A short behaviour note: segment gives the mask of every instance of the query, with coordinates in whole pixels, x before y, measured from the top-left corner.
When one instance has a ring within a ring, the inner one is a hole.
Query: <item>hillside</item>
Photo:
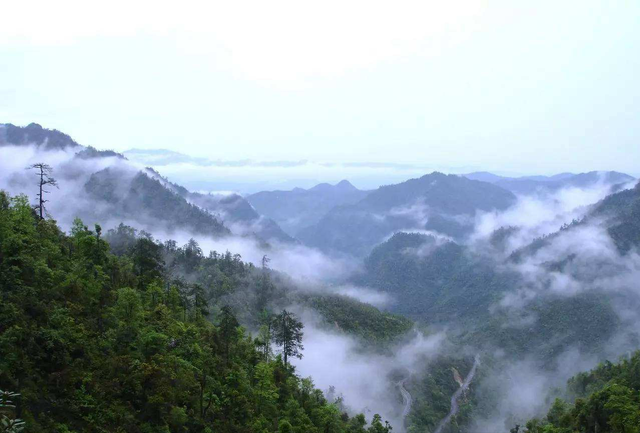
[[[247,201],[260,213],[274,220],[288,233],[292,236],[296,236],[299,231],[316,223],[334,207],[344,205],[356,203],[366,196],[369,192],[359,190],[347,181],[343,180],[335,185],[326,184],[319,184],[309,189],[296,188],[290,191],[265,191],[252,194],[246,197]]]
[[[52,167],[54,176],[59,180],[62,192],[72,190],[78,200],[70,201],[63,196],[57,198],[58,190],[51,191],[56,197],[51,206],[58,217],[65,215],[65,224],[69,224],[76,215],[91,221],[114,222],[126,221],[148,229],[152,227],[168,232],[183,230],[196,234],[217,236],[232,233],[241,236],[254,236],[265,241],[274,240],[287,243],[296,242],[272,220],[257,213],[247,201],[238,195],[209,195],[191,192],[163,177],[151,167],[141,171],[121,154],[111,151],[82,146],[60,131],[47,129],[33,123],[25,127],[18,127],[10,124],[0,125],[0,145],[35,146],[36,154],[32,157],[45,162],[51,159],[56,161]],[[23,167],[14,173],[8,173],[11,179],[6,186],[10,186],[18,193],[32,190],[34,185],[30,178],[23,173]],[[67,160],[52,156],[54,150],[69,150]],[[83,200],[95,201],[96,206],[75,205]],[[59,207],[60,201],[67,204]]]
[[[625,432],[633,433],[639,431],[640,425],[640,352],[635,352],[632,356],[626,357],[615,364],[608,361],[602,363],[596,368],[588,372],[578,374],[569,380],[567,386],[567,401],[559,398],[555,400],[546,417],[529,420],[523,430],[529,433],[559,433],[573,431],[595,431],[604,433]]]
[[[633,283],[636,273],[635,256],[630,253],[640,246],[638,231],[638,187],[609,196],[594,206],[583,220],[566,226],[557,232],[535,241],[505,258],[495,250],[497,237],[511,236],[515,230],[501,230],[489,239],[490,244],[467,246],[425,235],[399,233],[375,248],[365,261],[365,270],[355,281],[390,294],[395,300],[391,310],[431,324],[444,324],[458,328],[460,342],[500,347],[515,356],[533,352],[545,362],[552,360],[570,345],[597,356],[605,354],[612,338],[618,335],[620,347],[630,347],[637,337],[633,315],[629,316],[639,301]],[[586,247],[590,241],[597,247]]]
[[[60,232],[52,220],[38,220],[24,197],[10,198],[0,191],[0,281],[2,300],[0,307],[0,352],[6,355],[0,358],[0,389],[17,393],[17,408],[3,407],[3,422],[22,417],[30,432],[73,431],[94,432],[105,431],[149,432],[153,431],[234,432],[360,432],[383,433],[389,431],[375,415],[368,430],[363,415],[351,418],[314,388],[311,380],[299,378],[292,367],[271,356],[239,326],[232,309],[225,307],[213,311],[208,295],[198,286],[164,279],[165,266],[160,247],[145,237],[137,238],[130,251],[118,257],[111,254],[98,226],[93,232],[76,220],[70,237]],[[242,262],[232,259],[233,268],[223,267],[224,261],[216,264],[218,271],[230,275],[249,270]]]
[[[91,175],[85,186],[86,192],[101,205],[95,217],[98,221],[106,216],[117,221],[127,221],[134,220],[147,225],[154,225],[170,232],[180,229],[203,235],[218,236],[231,234],[229,230],[211,214],[187,202],[184,198],[165,187],[159,181],[144,173],[114,168],[107,168]]]
[[[396,231],[403,230],[431,230],[455,238],[462,238],[471,231],[473,217],[477,211],[504,210],[515,202],[515,196],[509,192],[486,182],[475,181],[457,176],[433,173],[417,179],[412,179],[399,184],[380,187],[355,204],[336,207],[316,224],[300,232],[298,238],[306,244],[327,251],[332,251],[361,256],[368,254],[375,245],[382,242]]]
[[[43,128],[40,124],[32,123],[25,127],[21,127],[10,124],[0,124],[0,146],[5,145],[35,145],[40,147],[45,150],[64,150],[68,148],[74,149],[81,147],[71,137],[57,130],[51,130]]]
[[[237,235],[254,235],[265,241],[273,240],[292,244],[296,241],[284,232],[275,221],[259,214],[244,198],[237,194],[222,195],[218,194],[206,194],[191,192],[179,185],[170,181],[152,168],[147,168],[147,172],[165,187],[188,201],[209,212],[218,218]]]

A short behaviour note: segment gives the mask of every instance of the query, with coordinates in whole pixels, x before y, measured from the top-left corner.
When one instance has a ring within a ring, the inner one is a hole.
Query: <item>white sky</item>
[[[640,147],[640,7],[638,0],[522,1],[298,1],[169,2],[155,1],[20,1],[0,4],[0,121],[23,125],[33,121],[68,133],[82,144],[119,150],[134,148],[163,148],[216,159],[291,160],[410,163],[436,167],[466,167],[506,172],[541,173],[614,169],[639,175]]]

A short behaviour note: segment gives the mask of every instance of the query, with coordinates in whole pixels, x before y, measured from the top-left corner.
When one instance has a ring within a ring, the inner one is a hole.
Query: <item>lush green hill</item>
[[[25,197],[10,198],[0,193],[0,389],[18,393],[15,409],[2,407],[2,416],[24,418],[28,432],[283,432],[383,433],[389,431],[376,416],[367,431],[363,416],[350,418],[326,400],[309,379],[300,379],[290,367],[260,351],[236,320],[232,309],[211,310],[201,286],[165,279],[167,271],[162,247],[143,235],[127,245],[126,227],[111,236],[119,240],[120,257],[111,254],[98,225],[93,232],[76,220],[70,236],[64,235],[52,220],[38,220]],[[213,257],[218,276],[242,276],[248,269],[237,257]],[[176,254],[172,266],[189,266],[189,252],[186,247],[180,255]]]
[[[376,247],[365,261],[365,270],[358,280],[359,283],[377,288],[391,294],[396,301],[392,310],[432,323],[445,322],[453,323],[458,320],[468,320],[479,315],[484,316],[490,305],[499,299],[501,294],[513,284],[514,274],[495,272],[495,263],[480,256],[473,255],[466,247],[452,242],[439,240],[432,236],[413,233],[397,233],[386,242]]]
[[[561,433],[584,432],[617,433],[640,433],[640,352],[636,352],[630,358],[621,360],[617,365],[607,361],[588,373],[581,373],[569,380],[567,390],[569,401],[557,399],[545,418],[530,420],[522,430],[532,433]]]
[[[595,291],[587,291],[571,297],[548,294],[534,299],[517,310],[518,316],[512,316],[509,309],[495,308],[507,293],[513,293],[527,283],[521,275],[487,258],[473,253],[466,247],[450,242],[443,243],[432,236],[400,233],[377,247],[366,260],[365,272],[358,278],[357,283],[374,287],[391,295],[395,301],[391,307],[393,312],[407,315],[421,322],[446,325],[458,331],[455,338],[460,345],[470,344],[474,346],[498,347],[514,356],[520,356],[529,353],[548,361],[552,360],[570,344],[586,352],[598,353],[623,326],[612,304],[620,295]],[[525,321],[518,325],[518,317]]]
[[[632,247],[640,245],[640,181],[633,189],[625,190],[609,196],[597,204],[590,214],[588,218],[595,219],[603,218],[607,220],[608,232],[618,248],[622,253],[626,253],[630,251]]]

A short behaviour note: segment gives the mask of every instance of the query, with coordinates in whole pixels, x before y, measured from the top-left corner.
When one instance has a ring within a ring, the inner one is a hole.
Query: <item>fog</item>
[[[599,184],[589,188],[566,188],[550,194],[518,197],[518,203],[505,211],[477,214],[476,227],[469,244],[472,252],[490,256],[503,272],[515,272],[520,276],[519,285],[506,293],[491,308],[493,312],[505,311],[511,319],[505,326],[531,327],[539,319],[528,307],[533,303],[545,299],[550,303],[559,297],[569,299],[587,293],[605,293],[620,322],[611,339],[594,353],[586,353],[575,347],[567,347],[548,364],[543,363],[535,347],[531,347],[531,355],[514,359],[499,350],[491,349],[500,368],[489,373],[480,386],[478,394],[482,400],[498,395],[494,409],[477,416],[469,431],[488,432],[507,431],[517,423],[522,424],[528,419],[545,414],[555,396],[561,396],[567,380],[576,373],[593,368],[598,362],[608,359],[615,361],[618,357],[636,348],[640,325],[637,308],[640,303],[640,257],[636,249],[622,255],[607,232],[608,222],[601,218],[585,218],[596,203],[610,193],[610,185]],[[502,250],[490,244],[491,235],[500,227],[512,227]],[[525,251],[517,260],[510,260],[509,254],[543,237],[545,241],[535,249]],[[631,183],[624,188],[634,187]]]
[[[567,187],[554,192],[518,196],[516,204],[503,212],[495,212],[477,213],[475,220],[475,229],[473,235],[469,238],[471,243],[486,240],[494,231],[502,227],[517,227],[517,232],[509,237],[506,251],[511,252],[528,244],[533,240],[540,237],[557,231],[564,225],[580,219],[588,212],[589,207],[610,194],[613,184],[598,183],[588,188]],[[625,188],[629,188],[634,185],[626,185]]]
[[[616,333],[599,353],[585,353],[574,347],[568,347],[544,366],[532,347],[531,353],[515,358],[506,354],[498,347],[466,347],[454,349],[445,331],[427,334],[414,330],[404,341],[385,351],[364,350],[362,342],[327,326],[315,312],[298,304],[290,307],[301,316],[305,326],[304,359],[294,361],[299,375],[312,377],[318,388],[342,397],[345,408],[351,412],[379,413],[393,424],[396,431],[402,431],[402,400],[396,384],[401,379],[425,374],[432,360],[442,355],[482,352],[495,360],[498,370],[481,366],[478,382],[471,385],[481,400],[498,395],[494,403],[474,417],[471,431],[505,431],[514,424],[543,413],[569,377],[593,366],[606,357],[613,358],[633,348],[631,343],[640,333],[640,319],[637,314],[640,303],[640,254],[635,250],[621,254],[607,231],[608,223],[604,218],[586,218],[595,204],[611,193],[611,186],[602,182],[587,188],[566,188],[550,193],[518,197],[515,205],[502,212],[479,212],[473,217],[459,217],[456,222],[474,227],[466,243],[470,254],[485,256],[494,262],[498,271],[516,273],[519,277],[517,286],[503,294],[491,307],[491,312],[506,312],[510,320],[503,326],[516,327],[532,326],[539,318],[527,308],[536,300],[570,299],[585,293],[606,293],[621,323]],[[209,236],[157,223],[152,216],[133,213],[123,218],[113,216],[110,204],[92,198],[84,188],[92,174],[107,168],[118,169],[118,187],[126,191],[131,180],[144,166],[116,157],[84,159],[75,156],[76,150],[44,152],[36,147],[8,146],[0,148],[0,187],[13,195],[25,193],[33,203],[37,188],[35,172],[26,168],[39,161],[52,166],[60,188],[49,188],[47,211],[65,230],[69,230],[75,217],[81,217],[87,225],[99,222],[106,230],[122,222],[150,233],[158,240],[174,239],[181,245],[195,238],[205,253],[229,251],[258,266],[267,254],[270,267],[289,276],[297,290],[347,296],[383,309],[392,309],[396,301],[390,293],[351,283],[350,277],[362,270],[362,262],[353,258],[331,256],[301,244],[261,239],[253,235],[262,220],[246,223],[230,220],[223,212],[220,216],[233,234],[222,236]],[[423,228],[432,212],[421,200],[411,205],[392,209],[377,218],[401,218]],[[437,241],[403,253],[426,256],[453,238],[437,232],[408,226],[394,231],[380,241],[386,241],[396,232],[411,232],[432,235]],[[492,244],[492,236],[499,228],[509,228],[502,245]],[[544,238],[536,248],[529,248],[533,240]],[[513,252],[522,252],[517,261],[513,259]]]
[[[402,431],[402,402],[396,383],[400,379],[422,372],[435,357],[446,351],[446,338],[443,332],[428,335],[415,331],[410,339],[394,348],[389,354],[381,354],[363,351],[360,343],[354,338],[324,329],[320,318],[310,310],[297,309],[305,324],[305,343],[304,358],[293,361],[302,376],[311,376],[317,386],[324,391],[335,387],[335,393],[344,399],[344,404],[351,413],[364,412],[369,419],[375,413],[380,414],[394,426],[394,431]]]

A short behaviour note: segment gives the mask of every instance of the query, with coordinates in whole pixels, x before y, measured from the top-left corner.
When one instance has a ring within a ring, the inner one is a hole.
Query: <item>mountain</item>
[[[208,194],[194,193],[181,186],[171,182],[152,168],[147,168],[147,172],[151,173],[152,177],[156,179],[166,187],[186,200],[211,213],[217,217],[237,235],[255,235],[265,241],[274,240],[289,243],[296,243],[294,239],[283,231],[276,222],[257,213],[247,200],[237,194]]]
[[[159,244],[144,236],[135,238],[131,248],[116,257],[100,232],[91,231],[78,221],[68,236],[51,219],[39,220],[24,197],[13,199],[0,190],[0,285],[1,289],[0,325],[0,425],[3,432],[79,432],[126,431],[132,433],[165,432],[282,432],[389,433],[391,428],[384,425],[379,415],[373,415],[368,429],[364,415],[349,416],[339,400],[329,400],[310,378],[301,378],[285,356],[273,356],[271,336],[253,338],[250,331],[241,326],[233,308],[215,303],[219,295],[239,290],[233,283],[264,281],[264,276],[253,267],[228,254],[205,257],[195,248],[176,248],[173,243]],[[208,280],[191,283],[171,277],[171,266],[195,261],[202,261]],[[269,320],[275,333],[280,325],[285,343],[273,337],[273,348],[294,344],[302,351],[301,341],[286,335],[302,325],[295,316],[282,310],[279,317],[288,317],[290,321]]]
[[[635,330],[638,324],[633,313],[640,303],[635,287],[638,274],[636,249],[640,248],[640,186],[612,194],[590,208],[582,220],[573,222],[509,255],[497,252],[504,238],[518,234],[516,227],[498,230],[483,244],[462,245],[429,235],[399,233],[376,247],[366,259],[364,270],[353,282],[384,291],[394,298],[391,311],[433,324],[444,324],[461,329],[460,340],[499,347],[513,355],[523,355],[532,351],[546,362],[550,362],[570,345],[597,356],[614,352],[621,347],[632,347],[638,340]],[[617,349],[612,348],[612,340],[616,340]]]
[[[129,221],[134,220],[145,225],[172,232],[177,229],[187,230],[193,233],[212,236],[229,235],[230,231],[214,216],[195,205],[188,203],[185,198],[167,188],[157,179],[145,172],[113,167],[109,167],[92,174],[85,186],[85,190],[96,202],[99,213],[94,217],[98,220],[104,220],[105,215],[118,221]]]
[[[81,145],[76,142],[68,135],[54,129],[45,129],[40,124],[32,123],[24,127],[20,127],[10,124],[0,124],[0,146],[6,146],[10,145],[19,146],[36,146],[41,150],[47,151],[56,150],[66,150],[70,149],[74,151],[77,158],[85,159],[89,159],[105,157],[115,157],[121,159],[126,159],[123,155],[111,150],[98,150],[90,146],[86,147]]]
[[[638,432],[640,424],[640,352],[635,352],[630,356],[622,358],[616,364],[608,361],[601,363],[592,371],[580,373],[568,380],[564,398],[557,398],[545,417],[531,419],[526,422],[527,433],[552,433],[570,431],[590,431],[607,433],[622,432]]]
[[[610,195],[597,204],[594,209],[590,214],[591,219],[605,218],[607,220],[608,232],[621,253],[627,253],[640,244],[640,182],[632,189],[626,190]]]
[[[33,123],[25,127],[19,127],[9,124],[0,125],[0,145],[37,146],[43,158],[47,158],[47,150],[72,150],[72,160],[53,167],[59,180],[69,188],[67,182],[82,183],[82,192],[87,193],[90,199],[96,199],[99,206],[89,206],[76,210],[77,215],[91,221],[110,221],[114,218],[131,222],[136,221],[146,227],[161,226],[167,231],[182,229],[198,234],[212,235],[216,236],[229,233],[229,227],[237,235],[255,235],[264,241],[273,239],[283,242],[296,242],[273,221],[258,214],[245,199],[237,195],[209,195],[193,193],[161,176],[158,172],[151,168],[140,171],[128,162],[124,155],[108,150],[98,150],[90,146],[86,147],[79,144],[67,135],[59,131],[46,129]],[[148,155],[155,155],[153,151],[146,151]],[[62,173],[57,173],[58,168],[62,168]],[[227,227],[223,227],[223,221],[227,223]],[[163,150],[160,155],[167,156]]]
[[[592,171],[592,172],[576,174],[570,173],[562,173],[551,176],[525,176],[516,178],[499,176],[486,172],[478,172],[462,175],[467,178],[490,182],[519,195],[529,195],[537,193],[550,193],[566,187],[584,188],[593,187],[599,185],[604,185],[611,186],[629,183],[635,178],[626,174],[613,171]]]
[[[47,150],[63,150],[69,148],[76,148],[81,147],[71,137],[57,130],[44,129],[41,125],[34,123],[29,124],[25,127],[19,127],[9,123],[7,124],[0,124],[0,146],[5,145],[35,145]]]
[[[309,189],[297,188],[290,191],[265,191],[252,194],[246,197],[247,201],[260,213],[276,221],[280,227],[292,236],[296,236],[299,231],[316,223],[334,207],[356,203],[367,195],[368,191],[359,190],[345,179],[335,185],[325,183],[319,184]]]
[[[361,256],[368,254],[375,245],[382,242],[396,231],[403,230],[431,230],[455,238],[462,238],[472,230],[474,214],[479,211],[503,210],[515,203],[515,197],[512,193],[489,183],[471,180],[462,177],[434,172],[417,179],[412,179],[399,184],[380,187],[355,204],[338,206],[333,209],[317,223],[301,231],[297,237],[304,243],[327,251],[332,251]]]

